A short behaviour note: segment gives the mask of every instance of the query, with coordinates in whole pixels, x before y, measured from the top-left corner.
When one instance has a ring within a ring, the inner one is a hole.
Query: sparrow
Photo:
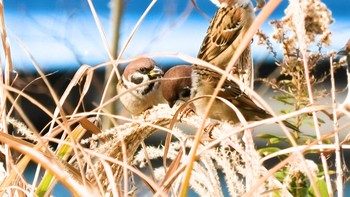
[[[253,6],[250,0],[211,0],[218,8],[209,26],[199,51],[197,57],[213,65],[225,70],[235,51],[255,18]],[[247,87],[252,87],[253,77],[253,64],[250,46],[248,46],[241,55],[234,66],[232,72],[233,75],[241,80]]]
[[[117,85],[117,90],[118,94],[123,94],[120,98],[120,100],[125,109],[133,115],[138,115],[155,105],[166,102],[161,93],[160,88],[160,82],[155,79],[160,79],[164,74],[162,70],[157,66],[155,61],[149,58],[139,58],[129,63],[125,68],[121,79]]]
[[[171,108],[178,101],[186,101],[193,97],[191,94],[194,94],[199,97],[202,96],[212,95],[217,84],[220,78],[220,74],[207,68],[200,69],[195,71],[195,75],[207,75],[202,79],[206,80],[198,80],[196,85],[192,83],[193,71],[194,66],[184,65],[179,65],[173,67],[167,71],[162,79],[161,85],[161,89],[163,96]],[[267,112],[258,106],[248,95],[243,92],[235,82],[226,80],[218,95],[218,96],[230,102],[237,107],[247,121],[254,121],[273,117]],[[209,118],[222,121],[227,121],[238,124],[239,120],[234,110],[232,109],[223,102],[217,99],[214,103],[209,114]],[[205,113],[206,108],[210,98],[208,96],[194,101],[189,107],[199,116]],[[296,127],[287,121],[282,121],[286,126],[296,131],[300,131]],[[196,86],[198,88],[193,88],[192,86]],[[200,91],[199,95],[196,91]]]
[[[181,101],[185,102],[190,99],[191,89],[191,80],[192,66],[190,65],[178,65],[169,69],[164,75],[161,82],[161,90],[164,98],[168,103],[171,108],[172,108],[177,101]]]
[[[259,120],[264,119],[271,117],[271,115],[254,103],[250,97],[242,91],[238,84],[234,82],[226,79],[217,96],[225,99],[234,105],[242,114],[247,121]],[[191,98],[197,97],[208,96],[213,95],[215,89],[220,79],[221,75],[210,69],[206,68],[199,69],[194,69],[192,76]],[[223,121],[231,121],[234,123],[240,122],[234,110],[232,109],[223,102],[217,99],[216,100],[211,108],[209,116],[211,118]],[[207,97],[203,97],[193,102],[195,114],[204,114],[211,98]]]
[[[224,70],[228,64],[236,49],[241,42],[245,33],[251,25],[254,18],[253,4],[248,0],[211,0],[218,8],[209,26],[205,37],[198,53],[197,57],[218,67]],[[260,118],[265,118],[269,115],[254,103],[242,90],[236,83],[226,80],[218,96],[228,100],[241,110],[241,112],[248,121]],[[191,77],[192,81],[191,94],[191,98],[212,95],[221,76],[212,70],[198,65],[194,65]],[[233,75],[239,78],[241,77],[242,82],[250,86],[252,67],[250,47],[249,45],[242,54],[234,67]],[[210,111],[209,117],[214,119],[238,122],[238,118],[234,111],[220,100],[216,100]],[[193,102],[194,106],[194,111],[198,114],[204,114],[209,102],[210,98],[206,97],[197,100]],[[248,76],[245,71],[250,72]]]
[[[191,98],[203,96],[211,96],[221,76],[220,74],[207,68],[192,71],[195,67],[186,65],[180,65],[170,68],[165,74],[161,83],[161,88],[163,96],[168,102],[169,106],[172,107],[178,100],[185,101]],[[227,79],[219,92],[218,96],[230,102],[237,107],[247,121],[255,121],[273,117],[273,116],[261,108],[246,94],[240,89],[239,85]],[[209,114],[209,118],[222,121],[227,121],[233,123],[238,123],[239,120],[234,110],[232,109],[223,102],[217,99],[214,103]],[[204,97],[192,102],[189,107],[199,116],[204,114],[209,101],[211,97]],[[296,131],[299,131],[297,127],[286,121],[282,121],[286,126]],[[193,78],[197,75],[206,75],[197,81],[195,77],[196,84],[192,82]],[[195,88],[191,87],[195,85]]]
[[[236,49],[241,42],[246,32],[254,20],[254,15],[253,6],[250,0],[211,0],[219,7],[211,22],[198,54],[198,58],[210,63],[219,68],[225,70]],[[210,98],[219,82],[222,75],[209,68],[194,64],[191,75],[191,98],[200,98],[193,101],[194,110],[197,115],[205,114]],[[244,92],[244,88],[232,81],[226,79],[217,96],[233,104],[241,113],[247,121],[256,121],[272,117],[273,116],[261,108]],[[252,87],[252,59],[250,50],[250,46],[248,46],[238,60],[231,75],[238,78],[247,86]],[[209,118],[224,121],[229,121],[234,123],[238,123],[239,119],[235,111],[220,100],[216,99],[209,113]],[[286,121],[283,121],[286,126],[298,131],[298,128]]]

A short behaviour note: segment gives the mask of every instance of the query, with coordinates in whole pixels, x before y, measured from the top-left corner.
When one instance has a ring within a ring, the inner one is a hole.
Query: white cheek
[[[130,80],[128,80],[124,78],[126,77],[122,76],[122,80],[124,85],[129,89],[135,86],[134,85],[134,84],[129,81]]]
[[[143,83],[147,81],[149,81],[149,80],[148,76],[137,72],[137,73],[132,74],[128,79],[125,79],[124,75],[123,77],[123,81],[125,86],[130,89],[131,88],[135,88],[133,87],[139,86]],[[130,81],[132,80],[130,80],[132,75],[133,76],[140,78],[143,78],[142,82],[140,84],[136,84]]]

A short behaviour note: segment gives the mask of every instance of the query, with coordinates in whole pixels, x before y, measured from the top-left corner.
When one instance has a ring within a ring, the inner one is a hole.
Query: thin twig
[[[335,154],[336,174],[336,184],[338,196],[342,196],[344,195],[343,191],[344,187],[343,182],[343,176],[342,161],[341,156],[342,158],[340,147],[340,141],[339,136],[337,131],[334,136]],[[333,126],[334,130],[337,130],[339,126],[338,122],[336,102],[335,87],[334,71],[333,62],[333,58],[331,55],[330,60],[330,66],[331,86],[332,105],[333,107]],[[349,75],[349,70],[347,66],[347,75]],[[330,189],[332,188],[327,188]]]
[[[119,82],[121,79],[120,74],[118,70],[115,62],[119,61],[120,57],[121,58],[130,42],[137,30],[141,23],[154,5],[157,1],[158,0],[152,0],[152,1],[147,8],[138,21],[135,25],[134,29],[133,29],[128,38],[126,42],[122,48],[118,56],[117,57],[116,61],[113,61],[112,55],[110,54],[109,54],[114,68],[112,69],[116,72],[118,80]],[[107,90],[110,85],[113,77],[112,72],[108,79],[106,85],[105,85],[106,87],[103,92],[100,103],[101,106],[105,101],[105,99],[107,94]],[[93,12],[94,10],[92,3],[91,4],[91,8]],[[101,108],[100,107],[99,112],[103,109]],[[89,2],[92,0],[88,0]],[[97,15],[96,16],[97,18]]]
[[[300,2],[296,0],[290,2],[290,4],[293,4],[295,8],[295,12],[296,12],[293,16],[292,20],[295,25],[296,29],[295,30],[297,39],[299,44],[300,52],[302,55],[303,64],[304,68],[305,81],[306,81],[310,105],[312,106],[314,105],[314,101],[311,83],[310,78],[308,60],[307,51],[306,36],[305,38],[306,33],[305,24],[305,15],[302,11]],[[326,158],[321,149],[321,158],[325,175],[329,196],[333,196],[331,185]],[[316,175],[312,174],[310,170],[305,170],[308,177],[315,192],[316,196],[321,196],[320,192],[315,181]],[[321,136],[318,119],[316,112],[312,112],[314,124],[316,135],[320,145],[322,145]],[[306,165],[304,160],[302,160],[304,165],[306,169],[308,169]]]
[[[132,31],[126,41],[126,42],[122,48],[117,58],[118,61],[121,58],[130,42],[137,30],[141,23],[144,19],[155,4],[158,1],[156,0],[152,0],[152,1],[144,12],[135,25]]]
[[[111,23],[112,29],[111,52],[114,60],[115,58],[116,60],[119,47],[121,31],[120,30],[122,16],[124,4],[124,0],[111,0]],[[106,85],[106,93],[105,98],[108,99],[112,98],[113,96],[117,94],[117,89],[115,88],[115,84],[117,84],[121,77],[117,75],[117,78],[114,77],[114,72],[115,66],[111,66],[113,67],[106,67],[106,71],[104,76],[104,80]],[[104,108],[104,110],[108,111],[113,114],[117,114],[117,108],[115,104],[111,103]],[[104,118],[102,120],[102,128],[110,128],[110,126],[114,123],[108,119]],[[111,85],[108,84],[113,84]]]
[[[92,0],[87,0],[92,14],[94,19],[101,38],[109,58],[112,62],[113,58],[113,54],[112,53],[106,37],[106,35],[104,31],[102,26],[101,21],[100,21],[94,6],[92,2]],[[117,66],[116,64],[113,64],[113,69],[115,72],[118,78],[119,79],[120,79],[120,75],[118,71]]]
[[[5,69],[6,69],[5,73],[7,80],[6,78],[7,83],[6,81],[7,86],[9,83],[9,72],[13,70],[11,53],[10,46],[6,31],[4,15],[4,9],[3,0],[0,0],[0,19],[1,37],[2,43],[5,55],[6,63]]]
[[[12,65],[11,52],[9,43],[6,31],[4,15],[4,9],[3,0],[0,0],[0,20],[1,36],[2,44],[4,52],[6,62],[5,63],[5,72],[3,72],[2,68],[3,68],[2,64],[0,64],[1,68],[0,75],[1,84],[4,85],[9,85],[10,83],[10,73],[13,69]],[[1,91],[0,89],[1,102],[0,104],[1,108],[0,112],[1,122],[3,132],[8,133],[8,130],[6,118],[6,103],[7,97],[6,99],[7,91],[3,89]],[[11,167],[10,162],[12,159],[11,152],[9,147],[6,143],[5,145],[6,165],[7,170],[11,172]]]
[[[253,37],[255,33],[258,29],[282,0],[271,0],[262,10],[257,18],[253,22],[253,23],[248,30],[242,41],[234,53],[228,65],[225,70],[225,73],[220,79],[217,86],[214,91],[213,96],[209,101],[206,110],[204,114],[204,120],[208,117],[210,110],[218,94],[228,75],[235,63],[246,47],[251,42],[251,38]],[[191,173],[195,159],[197,150],[199,146],[200,140],[204,131],[205,123],[203,120],[201,127],[197,131],[194,142],[194,144],[189,154],[189,163],[186,168],[180,193],[180,196],[187,196],[187,195]]]

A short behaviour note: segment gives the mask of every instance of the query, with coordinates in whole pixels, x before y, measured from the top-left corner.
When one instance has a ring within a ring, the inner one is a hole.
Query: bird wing
[[[207,33],[204,39],[197,57],[205,61],[209,62],[214,59],[229,47],[237,38],[240,33],[243,26],[241,19],[242,15],[244,11],[241,7],[230,6],[230,7],[218,9],[207,31]]]
[[[264,118],[270,117],[271,115],[257,105],[256,104],[251,98],[242,91],[236,83],[227,80],[224,84],[222,88],[222,91],[219,92],[218,96],[224,98],[228,100],[239,109],[243,114],[244,110],[246,112],[251,112],[255,114],[260,114],[259,117]]]

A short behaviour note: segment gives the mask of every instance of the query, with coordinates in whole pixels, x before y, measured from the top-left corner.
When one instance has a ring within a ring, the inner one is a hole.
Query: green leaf
[[[317,178],[316,184],[319,191],[322,197],[326,197],[330,196],[328,194],[327,186],[325,181],[323,177],[321,178]],[[312,196],[316,196],[316,194],[313,188],[312,187],[311,185],[309,188],[309,194]]]
[[[272,144],[276,144],[280,142],[281,142],[282,139],[277,137],[273,137],[269,139],[269,143]]]
[[[278,171],[276,172],[275,172],[274,176],[280,181],[282,182],[285,178],[286,177],[286,173],[283,171]]]
[[[257,137],[265,139],[269,139],[273,137],[277,137],[277,136],[265,133],[257,135]]]
[[[262,148],[258,150],[258,151],[260,155],[264,155],[264,156],[268,155],[272,153],[274,153],[281,150],[280,148],[276,147],[265,147],[267,148]]]
[[[324,124],[325,122],[323,119],[319,118],[317,118],[319,123]]]
[[[276,144],[281,142],[282,141],[287,141],[289,140],[285,137],[282,137],[278,136],[265,133],[263,134],[258,135],[256,136],[263,139],[267,139],[270,145],[271,144]]]

